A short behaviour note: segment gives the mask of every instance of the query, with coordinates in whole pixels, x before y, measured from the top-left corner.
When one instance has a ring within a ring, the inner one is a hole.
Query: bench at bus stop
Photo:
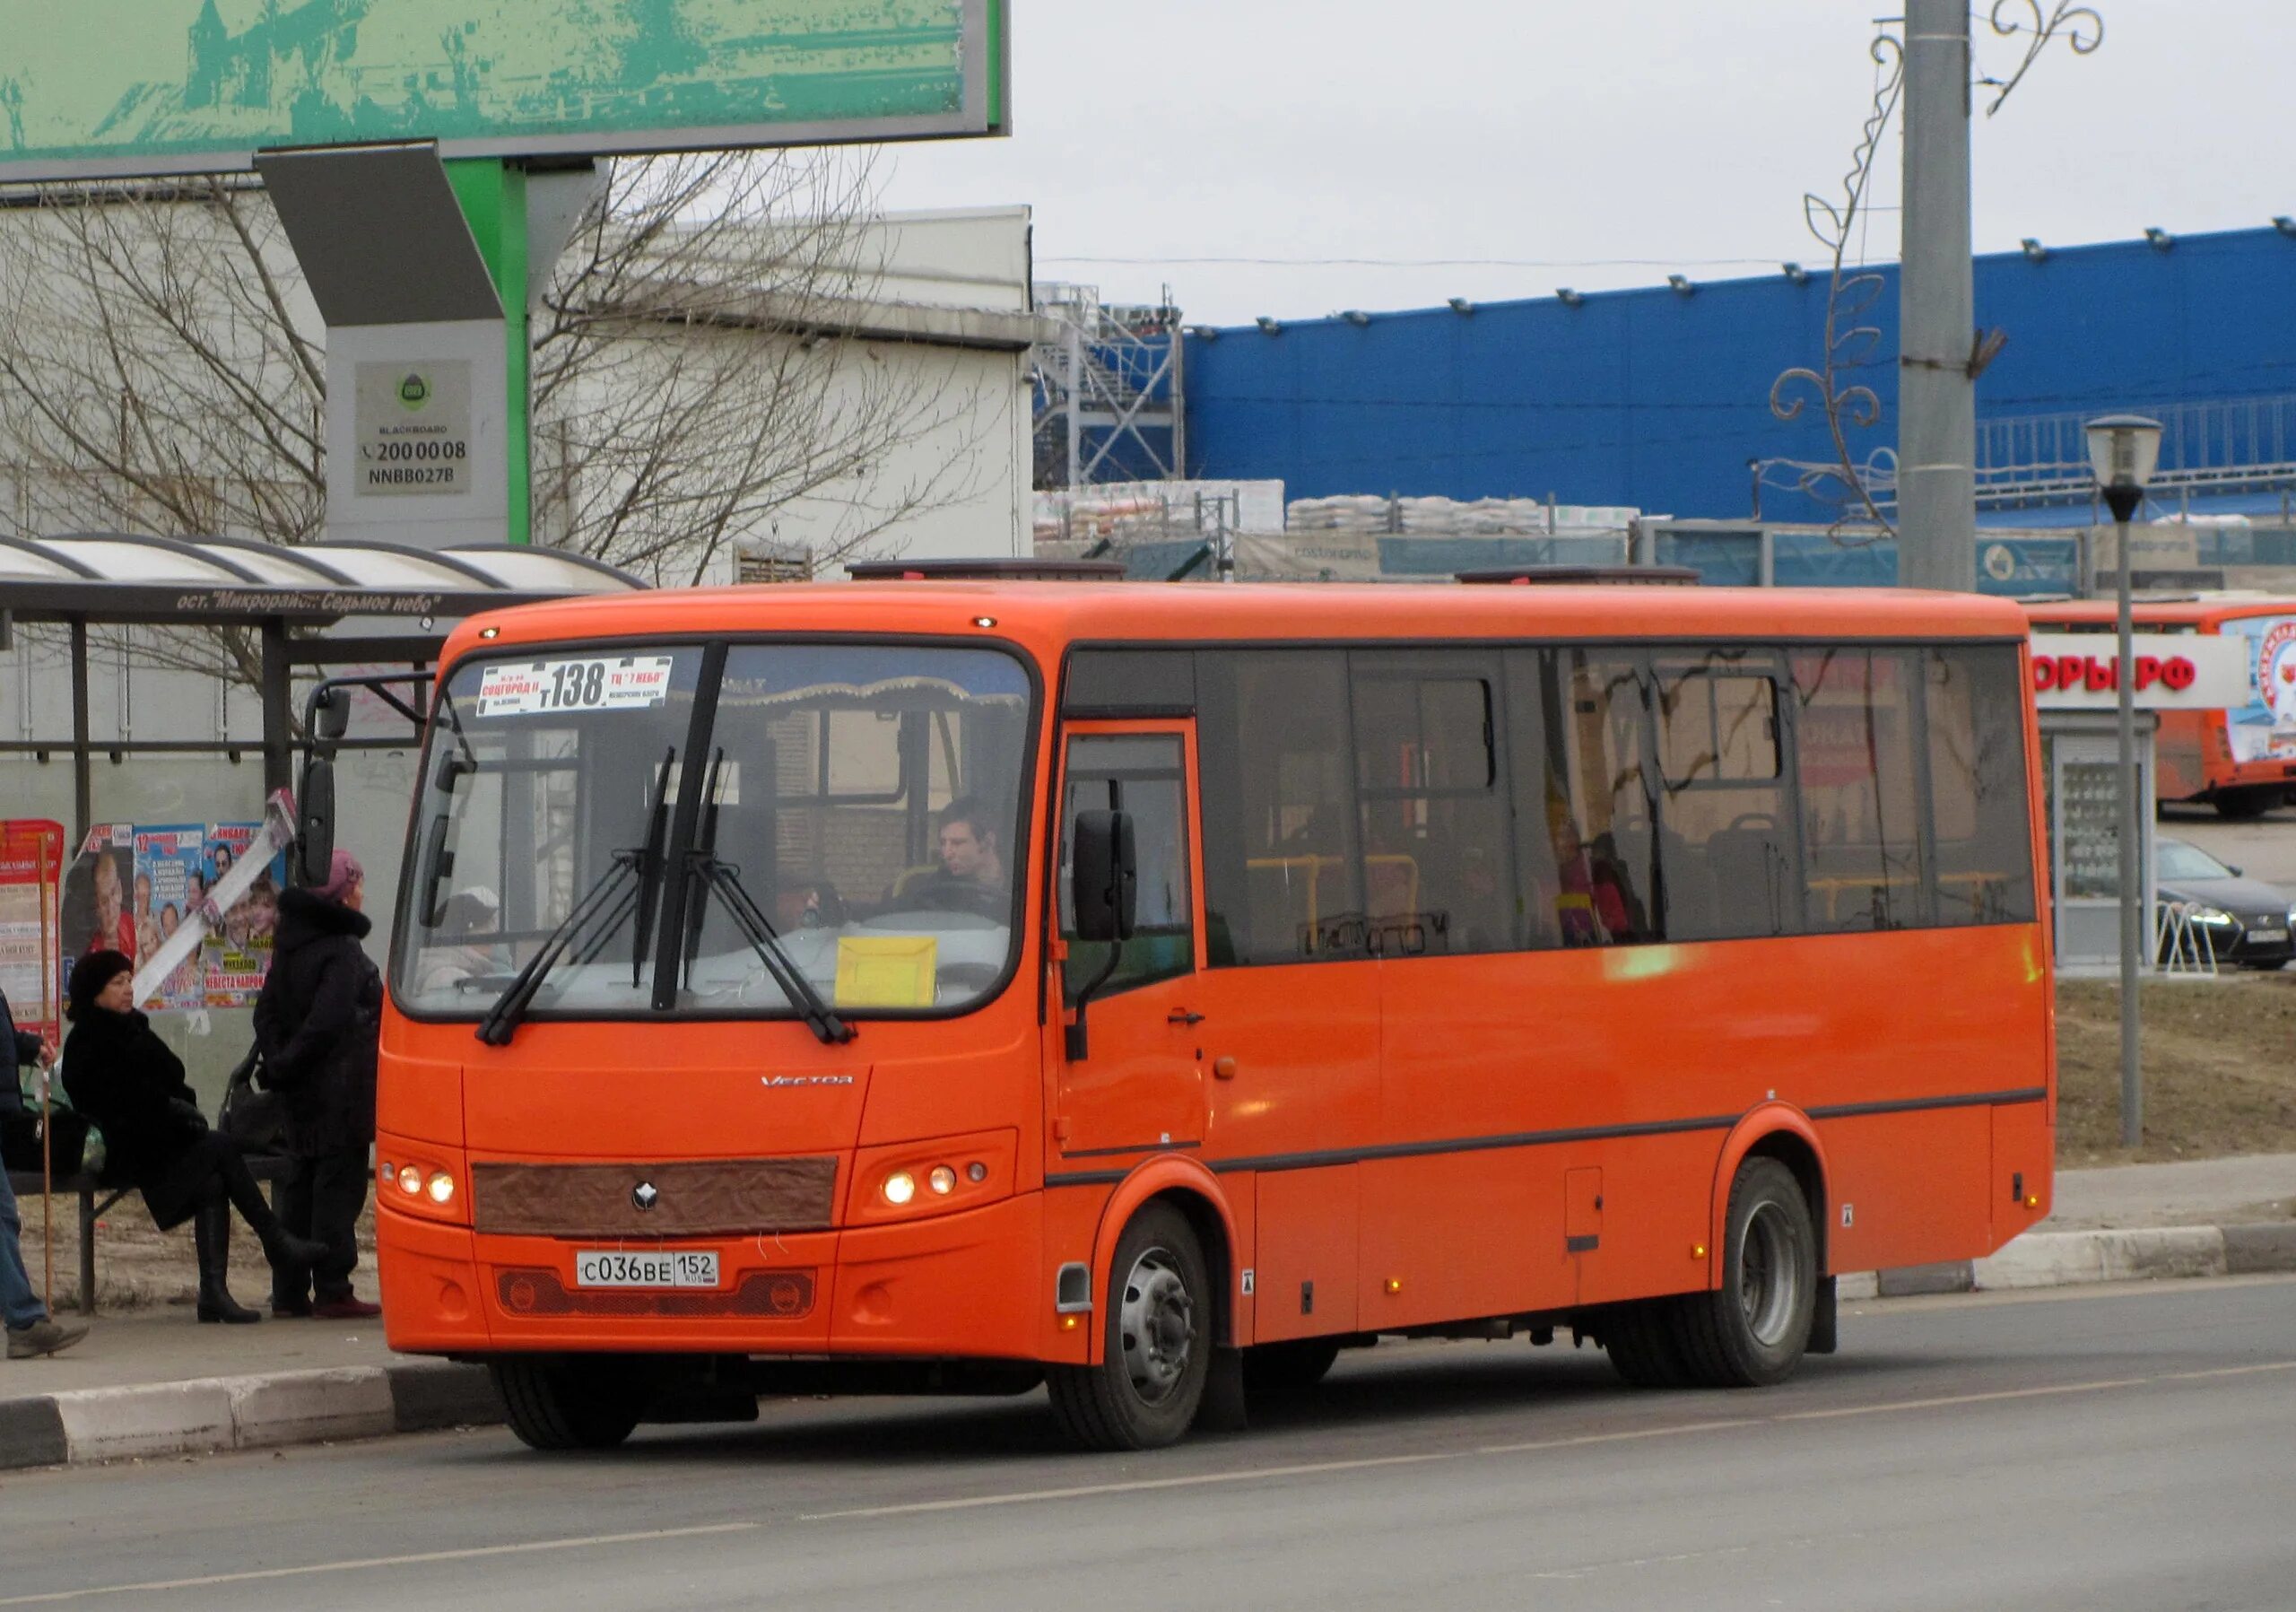
[[[90,1315],[96,1313],[96,1225],[99,1218],[136,1190],[133,1188],[108,1188],[93,1173],[80,1172],[54,1178],[50,1188],[55,1197],[77,1197],[79,1206],[78,1267],[80,1313]],[[252,1175],[260,1182],[274,1183],[285,1174],[288,1161],[282,1155],[248,1155],[245,1161]],[[43,1179],[39,1172],[10,1171],[7,1178],[20,1205],[40,1198]]]

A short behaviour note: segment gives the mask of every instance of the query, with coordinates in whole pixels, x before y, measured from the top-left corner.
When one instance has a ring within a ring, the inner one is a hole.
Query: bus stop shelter
[[[523,604],[643,588],[646,583],[601,562],[554,550],[507,545],[430,550],[381,544],[281,546],[223,538],[178,539],[111,533],[35,538],[0,536],[0,650],[20,627],[56,623],[70,633],[72,732],[0,742],[0,756],[68,751],[74,771],[74,844],[88,833],[93,820],[91,773],[94,755],[194,754],[239,747],[222,739],[92,737],[90,702],[90,632],[108,627],[240,630],[256,640],[264,793],[290,788],[295,733],[294,684],[345,667],[427,669],[457,622],[473,614]]]

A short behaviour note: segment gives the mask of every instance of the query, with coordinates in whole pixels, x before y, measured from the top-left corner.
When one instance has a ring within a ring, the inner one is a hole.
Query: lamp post
[[[2140,811],[2150,806],[2139,799],[2135,735],[2130,525],[2157,463],[2162,427],[2156,421],[2135,415],[2109,415],[2091,421],[2086,428],[2087,446],[2099,490],[2116,523],[2118,565],[2118,653],[2117,665],[2119,818],[2118,885],[2120,899],[2121,1117],[2123,1146],[2134,1148],[2141,1145],[2143,1129],[2138,976],[2144,930],[2144,892],[2140,890]]]

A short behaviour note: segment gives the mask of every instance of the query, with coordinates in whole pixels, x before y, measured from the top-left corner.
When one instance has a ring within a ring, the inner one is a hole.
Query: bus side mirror
[[[330,876],[335,841],[335,792],[332,762],[324,757],[314,757],[306,763],[302,790],[298,803],[300,811],[297,861],[298,883],[308,888],[326,885]]]
[[[1135,832],[1130,815],[1121,811],[1089,810],[1077,813],[1072,833],[1072,901],[1076,938],[1086,942],[1121,943],[1135,933],[1137,902],[1137,872]]]
[[[314,732],[317,740],[327,743],[338,742],[346,736],[351,716],[351,700],[349,688],[336,686],[324,690],[317,702]]]

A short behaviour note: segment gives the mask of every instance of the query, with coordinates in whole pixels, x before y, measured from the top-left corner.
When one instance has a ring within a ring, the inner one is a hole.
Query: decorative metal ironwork
[[[1770,412],[1782,423],[1796,420],[1813,399],[1822,410],[1837,457],[1830,463],[1775,459],[1760,462],[1756,473],[1766,482],[1772,470],[1787,472],[1792,479],[1780,484],[1842,506],[1835,533],[1861,519],[1878,528],[1869,541],[1894,532],[1874,496],[1874,482],[1884,470],[1880,449],[1861,466],[1849,443],[1850,431],[1871,429],[1879,423],[1883,407],[1876,389],[1854,376],[1877,362],[1883,332],[1866,318],[1883,289],[1881,274],[1850,263],[1852,239],[1865,217],[1880,145],[1901,100],[1905,64],[1902,42],[1885,30],[1876,33],[1868,51],[1878,70],[1873,100],[1842,184],[1840,205],[1813,192],[1804,196],[1805,224],[1831,259],[1821,366],[1788,368],[1774,381],[1770,396]],[[1893,457],[1886,471],[1893,480]]]
[[[1985,110],[1988,118],[1998,110],[2049,42],[2062,36],[2077,57],[2093,53],[2103,43],[2104,18],[2092,6],[2072,0],[2058,0],[2045,17],[2041,0],[1995,0],[1987,20],[1995,34],[2005,38],[2028,36],[2024,55],[2015,69],[2006,79],[1982,77],[1977,82],[1997,91]],[[2021,10],[2030,17],[2030,22],[2020,20],[2015,14]]]
[[[1887,446],[1878,446],[1861,459],[1852,449],[1849,432],[1877,426],[1883,410],[1876,389],[1856,379],[1856,371],[1877,363],[1883,332],[1866,318],[1883,289],[1882,275],[1849,262],[1852,234],[1870,208],[1868,195],[1882,140],[1897,112],[1903,90],[1904,43],[1883,23],[1868,49],[1878,70],[1873,100],[1843,183],[1840,205],[1813,192],[1804,197],[1805,223],[1831,257],[1822,364],[1788,369],[1772,384],[1770,411],[1781,423],[1796,420],[1813,400],[1822,409],[1836,457],[1828,462],[1771,458],[1753,461],[1757,511],[1764,485],[1786,487],[1841,510],[1832,527],[1838,542],[1851,526],[1874,527],[1857,540],[1869,543],[1895,534],[1883,505],[1895,503],[1896,457]],[[1994,0],[1987,19],[1996,37],[2026,39],[2023,57],[2006,78],[1982,76],[1975,82],[1997,91],[1986,109],[1988,118],[1999,109],[2052,39],[2064,39],[2075,56],[2092,55],[2102,43],[2105,22],[2095,7],[2071,0]],[[2006,335],[1996,331],[1974,333],[1968,367],[1971,380],[1998,355]]]

